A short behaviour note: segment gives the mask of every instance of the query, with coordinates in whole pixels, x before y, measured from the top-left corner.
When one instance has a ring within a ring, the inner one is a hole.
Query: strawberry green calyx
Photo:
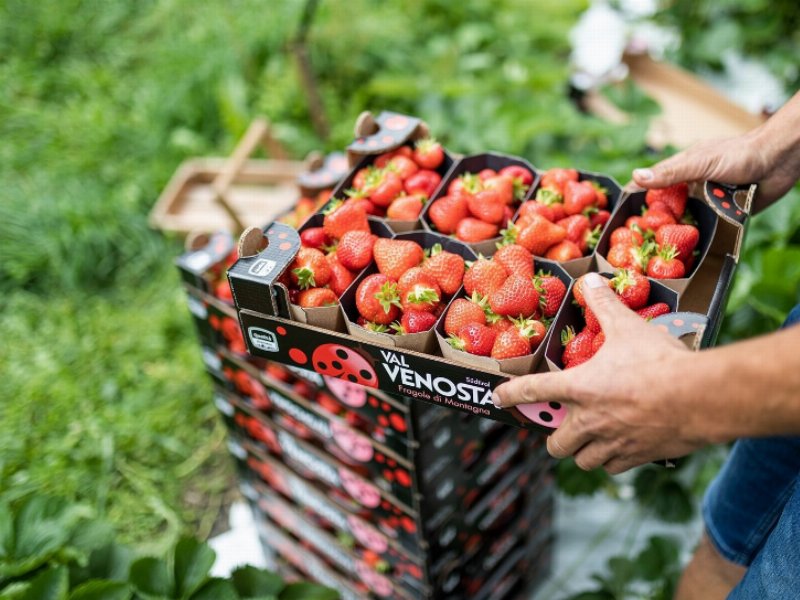
[[[304,290],[309,288],[316,287],[314,275],[314,271],[306,267],[302,267],[293,270],[292,273],[297,276],[299,288]]]
[[[697,227],[698,223],[691,213],[687,212],[681,217],[680,224],[691,225]]]
[[[602,186],[597,182],[593,180],[590,180],[590,184],[595,191],[604,195],[608,195],[608,189]]]
[[[406,296],[407,302],[415,304],[438,303],[440,299],[439,296],[435,290],[431,288],[415,287],[413,291],[409,292]]]
[[[349,197],[347,198],[356,199],[365,198],[369,196],[367,192],[363,190],[357,190],[353,188],[348,188],[344,193]]]
[[[679,256],[679,252],[674,245],[664,244],[658,252],[658,256],[667,261],[671,260]]]
[[[443,251],[443,246],[439,243],[435,243],[430,249],[430,257],[435,256]]]
[[[652,239],[648,239],[639,247],[635,248],[633,252],[634,258],[643,271],[645,271],[650,260],[658,251],[658,246]]]
[[[615,275],[611,280],[612,286],[617,294],[621,294],[629,287],[635,284],[635,280],[631,271],[627,269],[618,269]]]
[[[562,346],[565,346],[571,342],[575,338],[576,334],[574,329],[572,326],[568,326],[561,332],[560,339]]]
[[[545,205],[550,206],[554,204],[563,203],[563,196],[554,190],[546,188],[540,188],[536,194],[535,200]]]
[[[398,335],[405,335],[408,333],[407,332],[404,326],[398,321],[394,321],[390,326],[391,329]],[[386,326],[382,326],[380,327],[384,327]]]
[[[591,250],[594,250],[598,243],[601,233],[602,229],[602,225],[598,225],[589,232],[586,238],[587,247]]]
[[[466,190],[472,194],[478,193],[482,188],[482,181],[477,174],[469,173],[465,173],[459,177],[462,181],[463,185]]]
[[[454,334],[450,334],[446,342],[452,347],[457,350],[464,351],[465,347],[465,341]]]
[[[422,154],[426,154],[432,150],[439,143],[434,137],[428,137],[417,140],[414,145],[417,150]]]
[[[529,186],[523,183],[522,178],[518,177],[513,178],[513,191],[515,200],[521,201],[527,193]]]
[[[369,321],[367,321],[363,326],[366,330],[377,333],[386,333],[390,332],[390,328],[385,325],[376,323]]]
[[[392,282],[388,282],[383,284],[380,290],[373,295],[379,302],[384,311],[388,314],[390,311],[390,306],[394,305],[399,308],[402,308],[399,297],[396,283]]]
[[[472,295],[469,299],[483,310],[487,324],[492,324],[502,320],[503,317],[493,312],[489,306],[488,297],[481,296],[477,291],[473,291]]]
[[[535,337],[539,335],[537,331],[533,327],[533,321],[530,319],[524,317],[520,317],[516,319],[510,318],[511,321],[517,329],[521,336],[529,339]]]
[[[334,212],[343,205],[344,201],[337,199],[331,201],[324,207],[322,211],[323,215],[327,216]]]
[[[500,242],[496,243],[496,247],[499,249],[503,246],[513,244],[515,244],[519,233],[519,228],[513,223],[509,223],[506,229],[501,230],[500,234],[502,238]]]

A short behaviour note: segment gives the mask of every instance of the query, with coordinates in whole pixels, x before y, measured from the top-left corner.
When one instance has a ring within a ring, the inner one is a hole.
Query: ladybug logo
[[[344,346],[337,344],[323,344],[316,349],[312,356],[312,363],[315,371],[326,376],[340,378],[353,383],[375,388],[378,384],[376,373],[370,364],[363,356]]]
[[[253,346],[260,350],[268,352],[279,352],[279,347],[276,335],[270,331],[262,328],[254,327],[250,327],[248,330],[248,335]]]

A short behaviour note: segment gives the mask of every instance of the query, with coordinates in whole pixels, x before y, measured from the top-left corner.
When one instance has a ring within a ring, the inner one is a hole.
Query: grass
[[[0,496],[19,497],[38,489],[90,502],[115,523],[127,541],[164,547],[185,530],[203,537],[210,532],[233,477],[179,282],[171,263],[181,244],[148,229],[145,216],[180,161],[192,155],[228,154],[252,117],[264,113],[276,123],[278,136],[297,157],[313,149],[338,149],[349,141],[355,118],[361,110],[386,108],[422,115],[447,146],[464,153],[492,149],[524,155],[539,167],[570,164],[611,174],[625,182],[631,169],[659,158],[643,145],[647,104],[634,97],[643,117],[617,128],[577,112],[566,96],[569,48],[566,35],[586,2],[482,1],[408,0],[400,11],[395,3],[322,1],[310,33],[309,50],[332,135],[323,141],[315,133],[290,48],[304,2],[149,0],[109,3],[98,0],[8,0],[0,5],[0,329]],[[777,273],[797,255],[796,226],[778,211],[759,220],[732,303],[738,310],[728,337],[761,331],[772,325],[797,291]]]

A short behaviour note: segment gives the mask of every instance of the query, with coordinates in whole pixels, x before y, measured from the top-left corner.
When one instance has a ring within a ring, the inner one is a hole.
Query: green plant
[[[15,505],[0,502],[0,600],[245,600],[289,600],[303,598],[318,600],[334,600],[339,596],[333,590],[309,583],[286,583],[275,573],[249,566],[236,569],[229,578],[216,578],[209,575],[217,555],[209,546],[192,538],[181,538],[165,558],[143,557],[136,559],[130,549],[116,542],[111,528],[95,518],[89,507],[67,503],[64,499],[42,496],[34,496]]]

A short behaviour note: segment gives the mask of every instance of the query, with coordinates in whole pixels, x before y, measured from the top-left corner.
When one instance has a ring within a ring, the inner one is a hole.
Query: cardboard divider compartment
[[[552,325],[548,330],[543,341],[539,345],[533,353],[525,356],[499,360],[490,357],[474,355],[454,348],[448,343],[444,327],[447,311],[445,311],[435,326],[436,337],[441,355],[454,362],[479,368],[483,370],[512,375],[523,375],[535,372],[544,355],[544,349],[551,334]],[[556,262],[544,259],[536,258],[534,262],[536,273],[540,270],[548,271],[553,275],[557,277],[569,288],[572,282],[572,278],[562,265]],[[464,287],[451,299],[466,298]]]
[[[592,181],[607,190],[607,199],[608,203],[607,210],[613,214],[620,205],[625,196],[619,183],[613,178],[604,174],[588,171],[578,170],[578,181]],[[584,257],[558,263],[575,279],[591,270],[597,248]],[[537,185],[527,200],[534,201],[541,186]],[[514,216],[513,223],[518,220],[522,205]],[[610,221],[603,228],[603,234],[608,230]],[[537,260],[541,257],[536,256]]]
[[[374,260],[354,281],[342,297],[341,302],[346,321],[347,330],[354,338],[389,347],[402,348],[428,354],[437,354],[437,346],[434,331],[436,325],[427,331],[407,334],[393,334],[369,331],[355,322],[359,316],[356,306],[356,293],[359,285],[368,276],[379,272]],[[414,241],[424,249],[429,249],[438,244],[442,246],[443,251],[454,253],[469,261],[477,259],[475,253],[466,245],[451,238],[426,231],[414,231],[395,235],[392,239]],[[448,307],[452,298],[444,297],[441,302]],[[457,291],[453,297],[459,296]]]
[[[423,210],[421,218],[424,227],[430,231],[439,233],[429,217],[430,208],[434,201],[447,195],[449,184],[462,175],[469,173],[477,174],[482,170],[487,168],[497,171],[509,166],[520,166],[530,171],[533,176],[533,180],[522,198],[515,203],[515,217],[519,206],[530,198],[540,181],[540,172],[526,160],[515,156],[492,152],[462,157],[457,161],[449,171],[432,197]],[[502,239],[499,235],[490,239],[473,243],[466,243],[477,253],[488,256],[496,252],[496,244]]]
[[[691,283],[692,278],[700,269],[706,257],[716,232],[718,216],[706,202],[690,196],[686,209],[695,221],[700,235],[698,245],[696,249],[697,254],[692,269],[681,279],[658,279],[658,281],[682,295]],[[641,209],[646,206],[645,201],[646,192],[642,191],[632,193],[627,195],[612,216],[596,248],[597,269],[601,272],[613,272],[616,268],[607,261],[606,257],[610,248],[610,240],[612,232],[620,227],[624,227],[626,221],[629,217],[641,215]]]

